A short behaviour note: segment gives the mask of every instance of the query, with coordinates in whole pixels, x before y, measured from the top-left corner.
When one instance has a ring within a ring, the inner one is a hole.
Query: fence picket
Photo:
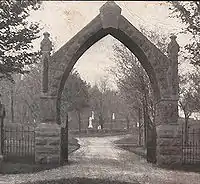
[[[20,124],[16,125],[11,127],[7,126],[4,127],[4,139],[3,154],[5,159],[7,160],[11,160],[16,161],[19,159],[20,161],[25,160],[29,160],[34,161],[35,147],[34,142],[35,144],[35,131],[34,127],[33,130],[30,126],[26,127],[24,126],[26,125],[18,125]]]
[[[200,164],[200,133],[200,129],[196,130],[194,128],[192,129],[188,129],[188,142],[185,142],[184,131],[183,125],[182,127],[182,132],[181,130],[182,136],[182,147],[181,145],[182,151],[182,164],[188,164],[193,165]]]

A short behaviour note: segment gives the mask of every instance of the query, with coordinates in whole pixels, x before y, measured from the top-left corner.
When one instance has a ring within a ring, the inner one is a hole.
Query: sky
[[[43,29],[40,36],[41,36],[35,43],[35,48],[39,50],[40,42],[43,38],[42,36],[43,32],[47,31],[51,34],[51,38],[55,46],[55,50],[57,50],[90,22],[95,16],[99,14],[99,8],[107,1],[43,1],[40,10],[32,12],[29,21],[34,21],[39,22]],[[169,4],[167,2],[155,1],[115,1],[122,9],[122,15],[126,17],[136,28],[140,29],[140,25],[144,26],[146,29],[155,31],[166,35],[169,37],[172,33],[178,35],[177,41],[182,48],[189,39],[189,37],[178,33],[183,26],[176,18],[170,18]],[[119,42],[111,36],[106,36],[95,44],[83,54],[83,55],[78,61],[75,67],[83,79],[92,84],[98,83],[100,79],[107,75],[110,80],[109,83],[110,87],[116,88],[114,82],[112,75],[108,72],[109,68],[115,67],[115,64],[112,59],[113,57],[113,50],[112,48],[113,44]],[[179,67],[180,71],[184,70],[189,67],[188,63],[186,68],[185,65]]]

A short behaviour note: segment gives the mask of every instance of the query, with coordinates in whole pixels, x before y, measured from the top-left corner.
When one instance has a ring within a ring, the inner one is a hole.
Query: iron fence
[[[35,158],[35,128],[33,127],[21,125],[15,125],[17,126],[5,127],[4,126],[3,137],[4,141],[3,142],[3,152],[4,160],[20,161],[29,162],[29,161],[34,162]]]
[[[182,128],[182,164],[185,165],[199,165],[200,163],[200,129],[190,128],[188,128],[187,139],[185,137],[185,132],[183,126]]]

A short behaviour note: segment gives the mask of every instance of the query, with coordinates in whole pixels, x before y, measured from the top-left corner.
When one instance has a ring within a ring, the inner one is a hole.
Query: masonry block
[[[60,163],[61,145],[61,127],[57,124],[56,123],[54,124],[42,123],[37,126],[36,131],[35,151],[35,162],[41,164],[50,164],[55,163],[59,164]]]

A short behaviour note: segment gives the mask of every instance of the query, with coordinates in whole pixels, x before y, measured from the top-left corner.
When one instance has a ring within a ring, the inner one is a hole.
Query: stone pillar
[[[36,128],[36,132],[35,149],[35,162],[41,164],[59,164],[60,162],[61,145],[60,144],[61,139],[60,138],[61,133],[61,129],[59,125],[55,123],[53,124],[44,123],[40,123]]]
[[[56,106],[57,96],[50,96],[48,93],[48,77],[49,73],[48,68],[50,56],[50,51],[52,50],[52,46],[51,42],[48,37],[49,37],[49,33],[44,33],[44,38],[41,43],[42,59],[41,59],[43,63],[43,70],[42,91],[40,99],[40,121],[41,121],[36,128],[35,154],[35,159],[36,163],[45,164],[58,164],[60,163],[61,143],[61,127],[57,124],[56,119]]]
[[[181,164],[181,136],[179,127],[177,123],[178,117],[178,104],[177,100],[162,100],[156,104],[156,108],[158,112],[157,111],[156,122],[159,124],[156,126],[157,132],[157,164],[161,166],[172,167],[176,166]]]
[[[181,164],[181,130],[178,124],[178,90],[179,86],[178,81],[178,58],[179,46],[176,41],[176,36],[171,36],[171,41],[168,46],[168,56],[169,60],[168,77],[168,86],[170,89],[170,98],[168,99],[161,99],[156,105],[156,121],[157,127],[156,125],[157,133],[157,164],[161,166],[169,167],[173,167]]]
[[[171,35],[173,36],[170,36],[171,41],[170,42],[168,46],[168,47],[167,51],[169,60],[168,75],[168,83],[170,90],[170,95],[172,99],[178,99],[179,89],[178,71],[178,53],[180,49],[180,48],[176,40],[177,37],[175,35]]]
[[[47,32],[43,33],[44,37],[41,43],[41,47],[39,48],[41,48],[42,56],[41,60],[43,64],[42,81],[42,91],[43,93],[47,93],[48,91],[48,73],[49,67],[50,53],[52,50],[52,43],[49,38],[50,34]]]

